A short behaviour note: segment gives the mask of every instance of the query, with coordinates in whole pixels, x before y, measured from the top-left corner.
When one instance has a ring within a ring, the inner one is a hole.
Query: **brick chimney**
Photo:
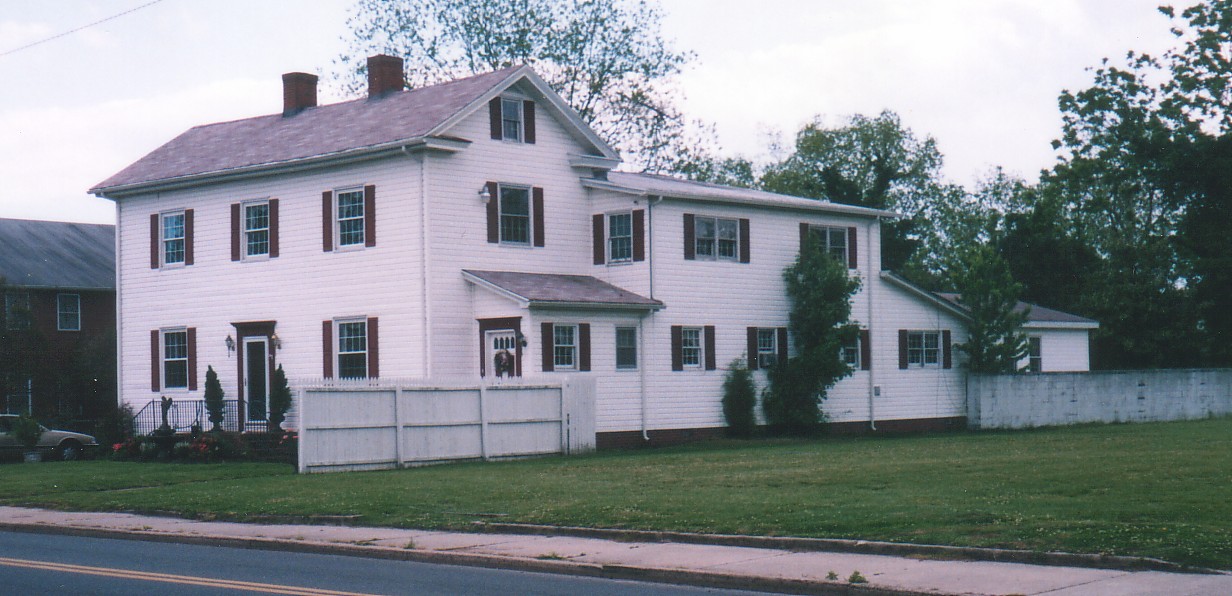
[[[318,77],[312,74],[297,72],[282,74],[284,97],[284,117],[294,116],[305,109],[317,106],[317,87]]]
[[[367,58],[367,66],[369,89],[369,98],[377,98],[389,93],[404,90],[404,84],[403,59],[394,56],[384,55],[376,55]]]

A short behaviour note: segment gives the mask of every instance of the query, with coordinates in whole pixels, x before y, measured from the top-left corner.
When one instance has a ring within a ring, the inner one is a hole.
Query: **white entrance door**
[[[517,376],[517,341],[516,332],[510,329],[487,331],[485,335],[486,348],[485,353],[488,360],[487,369],[493,371],[493,378],[512,377]]]
[[[268,339],[264,337],[251,337],[244,339],[244,351],[245,395],[247,403],[247,417],[249,421],[267,421],[269,387],[270,383],[268,347]]]

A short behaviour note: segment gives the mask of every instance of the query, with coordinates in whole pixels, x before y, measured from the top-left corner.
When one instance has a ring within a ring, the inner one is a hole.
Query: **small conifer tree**
[[[727,432],[730,436],[741,438],[748,438],[752,436],[755,426],[754,410],[756,399],[756,391],[751,372],[743,359],[735,359],[729,366],[723,387],[723,395],[722,402],[725,419],[728,425]]]
[[[224,420],[224,391],[219,380],[217,375],[212,366],[208,366],[206,375],[204,399],[211,427],[210,432],[221,432],[221,426]]]
[[[964,253],[952,277],[953,284],[960,294],[959,302],[970,312],[967,343],[956,346],[968,356],[967,368],[976,373],[1010,373],[1018,370],[1018,364],[1028,353],[1027,337],[1022,330],[1029,311],[1015,311],[1021,287],[1013,278],[1007,263],[989,245],[980,245]]]
[[[272,385],[269,404],[270,409],[269,420],[270,432],[282,432],[281,424],[285,421],[286,412],[290,409],[292,402],[292,395],[286,375],[280,363],[274,372],[271,384]]]

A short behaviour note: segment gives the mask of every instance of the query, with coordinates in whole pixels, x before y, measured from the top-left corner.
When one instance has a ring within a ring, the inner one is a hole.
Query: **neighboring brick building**
[[[98,406],[114,403],[115,257],[115,227],[106,225],[8,219],[0,219],[0,288],[4,301],[0,316],[0,408],[7,412],[25,412],[32,409],[38,417],[67,419],[97,415]]]

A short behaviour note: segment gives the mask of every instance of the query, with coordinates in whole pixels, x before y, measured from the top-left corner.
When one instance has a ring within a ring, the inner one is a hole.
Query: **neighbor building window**
[[[502,132],[504,140],[521,141],[523,137],[523,125],[522,102],[516,99],[501,98],[501,110]]]
[[[681,332],[681,362],[685,368],[701,368],[703,364],[702,355],[702,338],[703,330],[699,327],[684,327]]]
[[[368,378],[368,356],[367,323],[364,319],[358,321],[341,321],[337,323],[338,337],[338,373],[340,378]]]
[[[57,329],[61,331],[79,331],[81,328],[81,320],[80,297],[78,294],[57,294]]]
[[[695,254],[697,259],[738,260],[739,256],[739,247],[740,225],[739,220],[698,216],[694,218],[695,234]]]
[[[1041,338],[1037,336],[1028,337],[1028,372],[1042,372],[1042,346]]]
[[[843,362],[853,369],[858,370],[861,368],[861,349],[859,337],[853,337],[850,341],[844,342],[841,348],[841,357]]]
[[[245,257],[269,256],[270,251],[270,215],[269,202],[257,202],[244,205],[244,231]]]
[[[5,309],[6,325],[7,329],[14,330],[28,329],[31,325],[31,315],[29,301],[29,294],[25,292],[9,292],[5,294]]]
[[[162,331],[163,347],[163,389],[188,389],[188,343],[187,330],[179,329],[177,330],[166,330]]]
[[[772,367],[777,364],[779,359],[778,332],[778,328],[759,328],[757,331],[757,363],[760,368],[767,368]]]
[[[499,217],[500,243],[529,245],[531,236],[531,223],[529,189],[517,187],[508,187],[502,185],[499,189]]]
[[[577,327],[573,325],[555,325],[553,329],[553,362],[554,370],[574,370],[577,366],[577,347],[576,343]]]
[[[365,241],[365,209],[364,193],[362,188],[336,192],[337,200],[337,216],[338,246],[363,246]]]
[[[616,349],[616,368],[619,370],[629,370],[638,368],[637,329],[633,327],[617,327],[615,331]]]
[[[162,265],[169,265],[184,264],[186,257],[185,212],[178,212],[161,214],[162,228]]]
[[[935,331],[926,332],[907,332],[907,361],[909,366],[926,367],[938,366],[940,362],[940,333]]]
[[[623,262],[629,262],[633,260],[632,219],[632,213],[627,213],[608,214],[608,248],[609,252],[608,263]]]

